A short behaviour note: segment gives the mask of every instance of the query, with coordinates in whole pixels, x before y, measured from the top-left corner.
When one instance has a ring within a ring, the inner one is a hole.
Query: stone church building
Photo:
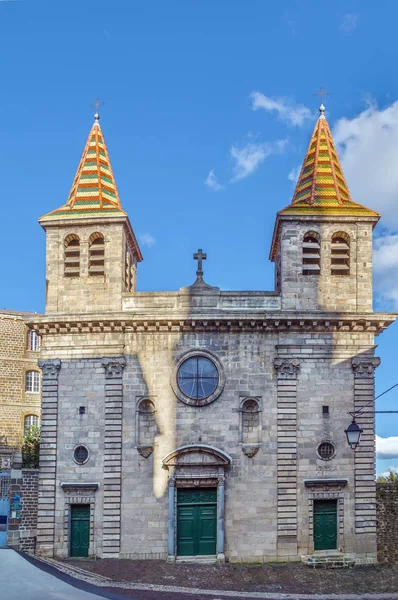
[[[41,337],[42,401],[42,434],[37,551],[43,555],[176,559],[186,557],[211,557],[223,561],[292,561],[315,552],[331,551],[352,554],[359,563],[376,561],[376,536],[374,414],[366,412],[357,419],[364,432],[356,452],[348,446],[344,431],[352,419],[347,413],[374,401],[375,339],[396,316],[372,311],[372,232],[381,215],[352,201],[322,105],[290,206],[277,212],[269,258],[275,262],[275,291],[223,291],[204,282],[202,250],[197,251],[197,281],[174,292],[136,292],[136,279],[142,255],[127,214],[122,208],[100,124],[96,115],[66,204],[38,219],[46,234],[46,313],[28,323]]]

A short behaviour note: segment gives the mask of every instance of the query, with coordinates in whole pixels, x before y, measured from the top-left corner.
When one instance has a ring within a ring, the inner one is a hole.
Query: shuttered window
[[[350,237],[345,232],[339,232],[332,235],[331,246],[331,275],[350,275]]]
[[[104,275],[105,271],[105,250],[104,239],[103,235],[99,233],[95,233],[90,237],[89,244],[89,275],[93,276],[98,275]]]
[[[318,232],[308,232],[304,237],[303,241],[302,252],[302,275],[320,275],[320,238]]]

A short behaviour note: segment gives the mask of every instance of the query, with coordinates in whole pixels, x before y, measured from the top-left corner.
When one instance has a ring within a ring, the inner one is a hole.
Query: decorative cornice
[[[119,357],[111,358],[102,358],[102,364],[105,369],[106,377],[108,379],[114,379],[122,377],[124,368],[126,364],[126,360],[124,356]]]
[[[100,333],[183,332],[207,331],[234,332],[242,331],[251,332],[284,332],[288,331],[301,332],[367,332],[377,336],[396,320],[396,314],[390,313],[349,314],[332,313],[297,315],[297,312],[291,313],[281,313],[273,312],[267,313],[263,312],[242,315],[230,314],[188,316],[160,317],[132,315],[127,313],[108,315],[62,315],[46,316],[32,320],[28,325],[42,336],[49,335],[82,334]]]
[[[95,482],[61,482],[60,485],[64,491],[75,490],[85,490],[96,491],[99,487],[99,483]]]
[[[58,377],[61,366],[61,361],[58,359],[54,359],[52,360],[44,360],[38,362],[38,366],[42,369],[43,379],[57,379]]]
[[[354,378],[373,378],[375,369],[379,366],[381,362],[380,358],[376,357],[373,358],[369,357],[354,357],[352,360],[352,368],[354,372]]]
[[[314,489],[318,488],[322,488],[326,491],[331,487],[339,487],[337,488],[345,487],[348,483],[348,478],[321,478],[319,479],[304,479],[303,482],[306,487]]]
[[[274,367],[277,373],[277,379],[296,379],[300,368],[300,363],[298,359],[287,359],[276,358],[274,361]]]

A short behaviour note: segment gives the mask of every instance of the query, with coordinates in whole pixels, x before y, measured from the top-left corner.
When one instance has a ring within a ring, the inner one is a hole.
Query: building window
[[[83,445],[78,445],[74,450],[74,460],[77,464],[81,465],[85,464],[88,460],[89,456],[89,453],[87,447]]]
[[[326,461],[332,459],[335,454],[335,448],[334,444],[328,441],[324,441],[318,445],[317,452],[319,458]]]
[[[178,385],[182,393],[192,400],[202,400],[208,398],[216,390],[219,378],[217,369],[215,365],[210,359],[203,356],[193,356],[182,363],[178,371]]]
[[[80,242],[79,237],[75,234],[70,234],[65,240],[64,244],[65,248],[64,255],[64,275],[68,277],[80,277]]]
[[[27,349],[31,351],[39,351],[40,349],[40,338],[36,331],[29,330],[27,336]]]
[[[302,275],[320,275],[320,238],[317,232],[312,231],[306,233],[303,239],[302,254]]]
[[[105,271],[105,249],[104,238],[101,233],[95,233],[90,236],[89,245],[89,275],[93,276],[98,275],[103,276]]]
[[[39,393],[40,391],[40,373],[37,371],[28,371],[26,374],[26,384],[25,388],[26,392],[31,393]]]
[[[225,374],[221,363],[215,355],[205,350],[196,349],[183,354],[177,362],[170,382],[174,392],[179,399],[186,404],[194,406],[203,406],[211,403],[221,394],[225,384]]]
[[[333,234],[331,242],[331,275],[350,275],[350,239],[349,235],[343,232],[339,232],[334,234]]]
[[[24,437],[26,437],[29,431],[30,427],[38,427],[39,425],[39,417],[36,415],[27,415],[24,420]]]

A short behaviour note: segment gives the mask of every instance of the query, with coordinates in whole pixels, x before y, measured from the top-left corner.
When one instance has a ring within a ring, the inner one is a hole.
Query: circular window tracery
[[[215,390],[217,386],[219,378],[218,371],[215,365],[210,359],[203,356],[193,356],[182,363],[179,368],[177,377],[179,389],[189,398],[195,400],[202,400],[209,397]]]
[[[324,441],[319,444],[317,450],[318,457],[322,460],[326,460],[325,461],[329,460],[333,458],[335,454],[335,448],[334,444],[328,441]]]
[[[89,453],[87,447],[83,445],[78,445],[74,450],[74,461],[78,464],[82,465],[86,463],[87,462],[89,457]]]
[[[184,354],[178,361],[171,380],[171,384],[176,395],[181,401],[187,404],[195,406],[203,406],[211,403],[220,395],[224,387],[225,379],[221,363],[214,355],[206,351],[196,350]]]

